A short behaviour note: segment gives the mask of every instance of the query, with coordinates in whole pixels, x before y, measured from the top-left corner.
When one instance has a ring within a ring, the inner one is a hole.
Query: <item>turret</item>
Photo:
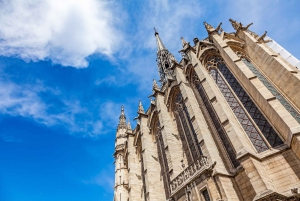
[[[126,201],[128,198],[128,170],[125,163],[125,159],[124,152],[126,148],[127,144],[127,133],[128,129],[130,126],[126,124],[126,118],[124,110],[124,106],[121,106],[121,113],[119,119],[119,123],[117,129],[116,135],[115,150],[114,154],[115,160],[115,193],[114,191],[115,197],[115,201],[123,200]]]

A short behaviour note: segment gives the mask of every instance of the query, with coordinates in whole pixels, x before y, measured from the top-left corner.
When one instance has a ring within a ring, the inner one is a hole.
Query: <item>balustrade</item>
[[[175,194],[173,193],[185,186],[197,176],[204,172],[206,170],[212,167],[211,166],[206,158],[208,157],[202,156],[200,158],[195,161],[185,169],[176,177],[170,182],[170,184],[171,194]]]

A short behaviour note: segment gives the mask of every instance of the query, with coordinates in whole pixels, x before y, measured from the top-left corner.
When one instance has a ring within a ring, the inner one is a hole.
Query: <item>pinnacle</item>
[[[206,22],[203,22],[203,24],[204,24],[207,31],[210,31],[215,28]]]
[[[159,89],[159,87],[155,79],[153,79],[153,89]]]
[[[131,131],[132,129],[130,122],[131,121],[128,121],[127,126],[127,131]]]
[[[122,128],[126,128],[126,117],[124,111],[124,107],[122,104],[121,109],[121,113],[119,119],[118,129]]]
[[[180,38],[182,42],[182,46],[184,47],[187,43],[183,37]]]
[[[229,20],[232,26],[235,30],[237,30],[243,27],[242,23],[238,23],[238,22],[230,18]]]
[[[139,100],[138,113],[140,113],[144,114],[144,109],[140,100]]]

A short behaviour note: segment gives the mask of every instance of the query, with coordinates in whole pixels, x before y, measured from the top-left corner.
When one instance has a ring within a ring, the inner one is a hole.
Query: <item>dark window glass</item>
[[[268,148],[266,144],[255,127],[252,122],[246,114],[244,110],[239,103],[223,79],[219,74],[217,70],[213,69],[210,72],[211,75],[217,84],[217,85],[221,91],[221,92],[227,101],[232,110],[241,124],[243,128],[253,144],[257,151],[260,152],[267,150]]]
[[[155,130],[157,140],[156,144],[157,144],[158,155],[159,161],[161,168],[161,173],[163,178],[164,188],[166,196],[166,198],[169,198],[170,192],[169,185],[170,181],[169,172],[169,168],[165,151],[165,147],[161,131],[160,126],[159,120],[156,121]]]
[[[206,188],[202,193],[203,197],[204,197],[205,201],[210,201],[211,200],[208,192]]]
[[[283,143],[279,136],[278,136],[276,132],[265,118],[257,107],[252,100],[244,90],[224,63],[219,63],[218,67],[220,71],[223,75],[235,93],[246,109],[252,118],[263,134],[271,146],[274,147],[279,145]]]
[[[253,74],[257,76],[257,77],[265,86],[276,98],[286,109],[296,120],[299,124],[300,122],[300,115],[298,111],[282,96],[268,80],[262,75],[248,59],[242,58],[242,60],[246,65],[253,73]]]
[[[220,70],[212,69],[211,68],[210,73],[236,116],[253,144],[259,153],[269,148],[268,147],[260,135],[258,131],[250,119],[251,117],[266,139],[272,147],[278,146],[283,143],[275,131],[271,126],[251,99],[233,75],[229,70],[221,58],[214,56],[209,59],[209,65],[217,67]],[[229,86],[239,99],[250,116],[250,118],[245,111],[241,106],[232,93]],[[227,84],[219,73],[219,70],[226,80]],[[229,85],[228,87],[227,82]]]
[[[143,155],[141,152],[141,175],[143,183],[142,188],[143,188],[144,196],[144,200],[146,201],[146,192],[147,194],[146,190],[147,192],[146,187],[145,175],[144,166]]]
[[[189,165],[191,164],[202,155],[202,152],[199,145],[196,133],[192,124],[192,122],[185,104],[182,96],[179,92],[176,97],[176,101],[175,116],[178,128],[181,138],[183,138],[182,142],[183,144],[188,161]]]

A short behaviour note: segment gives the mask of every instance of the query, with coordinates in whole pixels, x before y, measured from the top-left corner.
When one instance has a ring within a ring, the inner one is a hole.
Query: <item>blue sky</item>
[[[228,19],[232,18],[245,24],[255,22],[251,29],[261,36],[267,29],[269,36],[299,59],[300,35],[300,1],[296,0],[287,1],[273,0],[262,1],[258,0],[246,1],[221,0],[215,1],[192,0],[188,1],[179,0],[175,1],[167,0],[138,1],[134,0],[121,1],[87,0],[27,0],[0,0],[0,201],[63,201],[67,200],[78,201],[100,201],[113,200],[114,171],[113,157],[115,133],[121,105],[124,105],[127,118],[134,125],[133,119],[136,115],[138,100],[142,100],[144,107],[148,108],[153,78],[158,78],[155,56],[156,51],[153,27],[157,28],[166,47],[180,60],[178,51],[181,47],[180,36],[191,42],[194,37],[201,39],[207,36],[202,22],[206,21],[215,27],[222,21],[224,30],[229,32],[233,31]]]

